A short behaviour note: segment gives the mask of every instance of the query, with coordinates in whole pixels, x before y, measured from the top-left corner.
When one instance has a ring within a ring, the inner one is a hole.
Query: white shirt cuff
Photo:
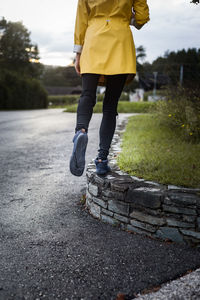
[[[83,46],[81,45],[74,45],[74,47],[73,52],[76,53],[81,53],[82,51]]]

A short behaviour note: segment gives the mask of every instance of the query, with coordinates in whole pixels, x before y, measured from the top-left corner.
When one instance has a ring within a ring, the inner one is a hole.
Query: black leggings
[[[103,159],[103,160],[107,158],[114,133],[116,125],[117,105],[126,80],[127,74],[121,74],[117,75],[106,75],[106,90],[103,102],[103,116],[99,132],[100,137],[99,150],[98,158]],[[77,118],[76,131],[77,131],[83,128],[88,131],[89,122],[90,122],[95,104],[96,104],[96,92],[98,81],[100,75],[96,74],[82,74],[82,93],[79,102],[77,110]]]

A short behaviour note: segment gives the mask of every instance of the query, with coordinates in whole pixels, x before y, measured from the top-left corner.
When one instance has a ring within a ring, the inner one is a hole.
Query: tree
[[[183,87],[192,87],[199,86],[200,66],[200,49],[192,48],[187,50],[183,49],[176,52],[174,51],[170,52],[166,51],[163,57],[158,57],[151,65],[151,69],[149,65],[144,64],[142,65],[144,73],[153,72],[157,71],[159,75],[164,75],[168,76],[172,85],[178,85],[180,81],[181,68],[183,72]]]
[[[142,62],[146,56],[146,50],[145,49],[142,45],[136,48],[136,60],[138,64],[140,59]]]
[[[31,43],[30,37],[30,33],[24,26],[21,22],[7,22],[4,18],[0,20],[0,65],[1,69],[13,70],[18,71],[30,76],[35,77],[39,76],[41,69],[41,65],[37,63],[39,63],[39,54],[37,45]]]
[[[137,70],[137,74],[140,76],[143,72],[143,67],[142,63],[146,56],[146,52],[145,48],[141,45],[136,48],[136,60]],[[139,88],[140,84],[139,84],[138,80],[134,79],[130,84],[124,87],[124,91],[127,92],[133,91],[138,88]]]
[[[81,85],[81,77],[79,77],[76,73],[74,66],[62,67],[61,66],[57,67],[49,66],[45,66],[44,69],[44,71],[41,77],[41,82],[46,86],[54,86],[54,87],[58,86],[62,87],[66,86],[71,87],[75,87]]]
[[[0,20],[0,109],[23,109],[44,108],[48,105],[46,92],[37,78],[39,77],[42,70],[42,66],[39,62],[39,53],[37,45],[31,43],[30,37],[30,33],[21,22],[7,22],[4,18]]]
[[[137,74],[140,76],[143,72],[143,66],[142,62],[143,62],[146,56],[146,52],[145,48],[141,45],[140,46],[136,48],[136,60],[137,70]]]

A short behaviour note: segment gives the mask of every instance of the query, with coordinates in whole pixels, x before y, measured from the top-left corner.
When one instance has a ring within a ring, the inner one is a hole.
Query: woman
[[[95,160],[97,174],[102,175],[110,171],[107,158],[114,133],[116,125],[116,118],[118,101],[124,86],[128,82],[133,79],[136,73],[136,57],[134,44],[131,30],[129,25],[130,23],[139,29],[149,20],[149,9],[146,0],[78,0],[76,21],[74,39],[74,51],[76,54],[75,68],[77,73],[82,75],[82,91],[77,110],[77,119],[74,140],[73,138],[74,145],[73,152],[70,161],[70,169],[72,174],[80,177],[83,173],[85,165],[85,155],[88,139],[87,133],[94,106],[96,102],[96,93],[97,85],[106,85],[106,90],[103,105],[103,116],[99,132],[100,140],[98,154]]]

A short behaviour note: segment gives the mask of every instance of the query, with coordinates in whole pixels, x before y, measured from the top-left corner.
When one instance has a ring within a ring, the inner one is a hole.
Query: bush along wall
[[[0,72],[0,109],[10,110],[11,109],[33,109],[48,108],[48,101],[47,94],[45,90],[37,79],[34,79],[21,76],[16,73],[8,71]]]
[[[200,102],[199,89],[186,89],[179,87],[175,89],[171,87],[166,94],[166,101],[158,101],[156,106],[157,110],[157,114],[160,120],[160,123],[165,125],[171,128],[175,128],[179,129],[181,136],[188,141],[195,142],[200,142]]]

